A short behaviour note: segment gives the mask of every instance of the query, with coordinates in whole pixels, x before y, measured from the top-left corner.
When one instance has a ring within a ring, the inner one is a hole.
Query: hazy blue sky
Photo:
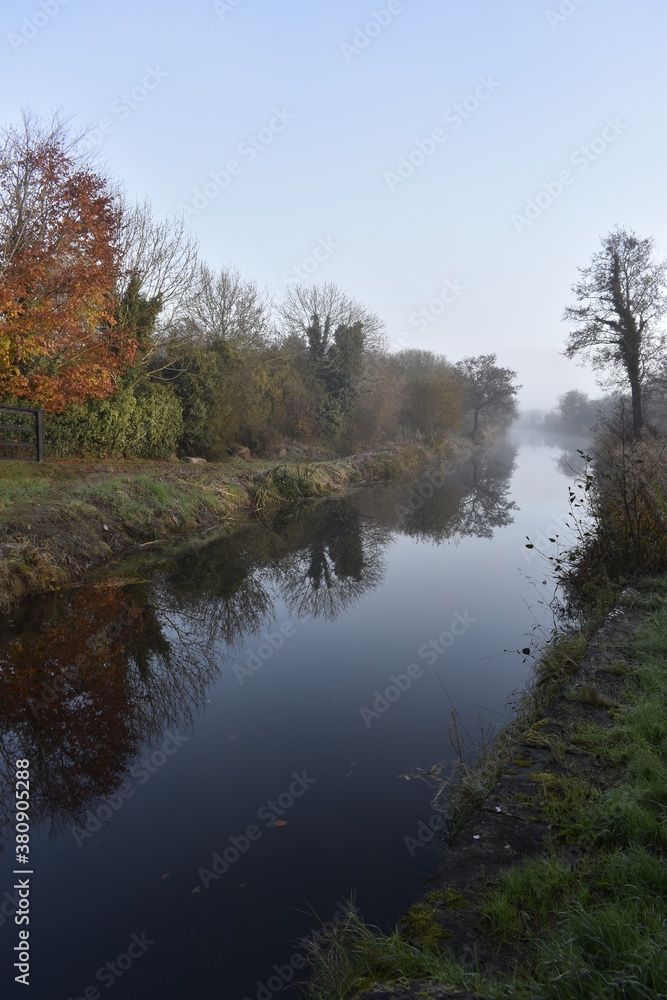
[[[661,254],[667,253],[667,214],[665,208],[665,50],[667,6],[663,0],[465,0],[330,0],[217,0],[93,0],[22,0],[1,5],[0,120],[15,121],[23,103],[46,114],[58,106],[80,126],[103,124],[103,161],[134,196],[149,196],[158,215],[186,212],[208,262],[232,264],[279,296],[305,261],[312,282],[334,281],[384,317],[390,342],[433,350],[457,361],[463,355],[496,352],[501,363],[519,371],[524,406],[551,406],[558,394],[574,387],[596,392],[592,376],[558,354],[568,330],[560,320],[579,267],[599,248],[599,239],[618,223],[655,239]]]

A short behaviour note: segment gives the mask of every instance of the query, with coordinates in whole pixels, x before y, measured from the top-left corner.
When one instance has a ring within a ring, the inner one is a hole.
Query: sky
[[[664,70],[667,6],[663,0],[381,0],[182,0],[19,0],[0,8],[0,123],[16,123],[25,105],[46,117],[59,108],[76,129],[86,129],[105,169],[134,198],[149,198],[158,217],[184,214],[208,264],[235,267],[279,299],[292,284],[333,282],[384,318],[390,350],[420,347],[457,361],[464,356],[495,353],[501,366],[517,371],[522,408],[551,408],[560,394],[574,388],[599,396],[592,373],[561,355],[569,331],[562,312],[573,300],[571,286],[609,231],[619,224],[655,240],[657,256],[667,256],[665,186],[667,79]]]

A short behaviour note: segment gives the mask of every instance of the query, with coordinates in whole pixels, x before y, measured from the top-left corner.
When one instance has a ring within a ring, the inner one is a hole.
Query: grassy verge
[[[511,829],[517,838],[523,824],[544,830],[538,851],[523,858],[518,850],[512,863],[481,865],[473,876],[466,860],[477,848],[463,846],[456,855],[456,840],[445,858],[439,882],[409,911],[397,932],[389,936],[365,925],[357,912],[312,948],[311,962],[315,971],[308,1000],[342,1000],[347,997],[440,997],[439,987],[496,1000],[515,998],[551,1000],[664,997],[667,980],[667,907],[667,580],[660,578],[642,582],[621,600],[621,615],[606,620],[599,643],[578,668],[583,640],[572,637],[555,648],[542,664],[535,690],[560,691],[542,722],[519,721],[506,735],[477,792],[486,794],[500,764],[507,770],[489,802],[502,802],[496,811],[520,816],[504,827],[500,845]],[[488,833],[494,819],[494,805],[470,815],[478,800],[470,789],[457,804],[466,843],[473,843],[472,830]],[[474,941],[476,965],[470,961],[471,948],[456,948],[457,925],[466,925],[466,942]],[[454,889],[443,881],[465,871]]]
[[[333,461],[275,466],[275,462],[234,458],[226,462],[199,466],[145,461],[54,461],[39,465],[13,461],[0,462],[0,611],[8,611],[24,596],[60,588],[81,579],[86,571],[128,548],[238,519],[273,506],[333,493],[351,484],[391,477],[435,458],[423,448],[405,447]]]
[[[500,730],[491,746],[481,749],[471,766],[462,761],[454,783],[443,785],[438,797],[446,807],[451,838],[456,836],[491,793],[501,774],[511,766],[521,766],[521,757],[517,757],[517,749],[523,745],[543,742],[547,739],[542,730],[543,715],[548,705],[560,693],[576,671],[592,636],[603,619],[608,606],[601,603],[580,628],[553,638],[537,662],[534,675],[518,703],[513,720]]]

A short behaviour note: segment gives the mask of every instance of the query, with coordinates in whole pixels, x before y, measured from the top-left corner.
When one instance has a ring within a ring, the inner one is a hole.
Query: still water
[[[512,437],[492,454],[474,457],[451,473],[384,484],[282,513],[270,523],[252,523],[228,537],[205,537],[129,566],[138,581],[127,587],[128,566],[113,567],[115,579],[28,604],[0,634],[0,697],[2,809],[0,820],[0,995],[24,995],[15,983],[17,883],[29,880],[30,992],[33,1000],[113,999],[269,1000],[300,977],[304,956],[298,942],[353,895],[365,918],[389,930],[409,906],[438,856],[433,796],[460,758],[507,717],[509,700],[524,684],[533,662],[519,650],[534,646],[536,624],[549,628],[543,563],[524,543],[561,533],[567,509],[568,461],[579,442],[556,445],[528,433]],[[30,760],[30,866],[15,876],[14,761]]]

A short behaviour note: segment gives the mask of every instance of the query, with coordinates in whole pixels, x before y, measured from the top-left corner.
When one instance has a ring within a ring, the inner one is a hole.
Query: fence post
[[[44,413],[43,409],[38,409],[36,412],[36,437],[37,459],[39,463],[44,462]]]

